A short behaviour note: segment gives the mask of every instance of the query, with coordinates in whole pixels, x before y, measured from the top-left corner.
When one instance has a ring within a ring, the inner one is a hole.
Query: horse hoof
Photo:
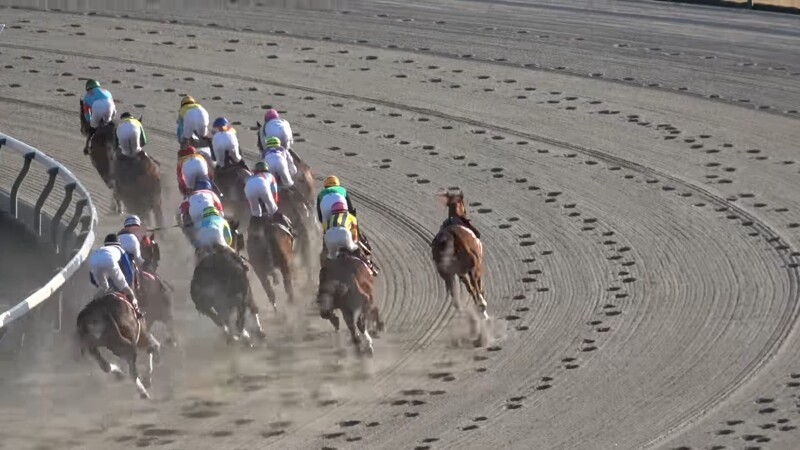
[[[150,378],[145,378],[143,379],[142,380],[142,385],[146,388],[150,388],[151,386],[151,382],[152,382]]]
[[[365,354],[368,358],[373,358],[374,356],[374,350],[372,346],[370,346],[366,349]]]
[[[254,333],[255,337],[260,340],[262,340],[266,338],[266,335],[264,331],[260,329],[257,329]]]
[[[147,393],[145,392],[140,394],[140,399],[145,400],[150,400],[150,395]]]

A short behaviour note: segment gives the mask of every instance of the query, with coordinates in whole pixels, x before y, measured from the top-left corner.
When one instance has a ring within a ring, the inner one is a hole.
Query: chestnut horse
[[[122,203],[128,212],[138,215],[146,220],[150,218],[149,214],[152,213],[154,221],[159,228],[165,225],[163,215],[161,196],[162,192],[159,167],[155,161],[144,153],[140,152],[133,157],[124,156],[119,148],[115,148],[112,154],[111,165],[111,175],[116,204],[115,208],[117,212],[122,213]]]
[[[373,342],[370,333],[376,335],[384,330],[384,324],[381,318],[373,296],[374,284],[374,278],[370,270],[362,260],[350,255],[343,255],[333,260],[328,260],[322,272],[316,300],[320,309],[320,316],[330,321],[338,332],[340,323],[335,313],[336,309],[340,310],[350,332],[352,342],[358,354],[362,355],[362,335],[368,356],[373,356]]]
[[[294,238],[291,232],[291,225],[287,223],[280,223],[269,217],[264,217],[251,217],[247,235],[247,248],[250,262],[274,309],[277,309],[276,302],[276,294],[272,286],[271,278],[277,282],[276,270],[280,270],[289,303],[294,303],[293,275],[292,264]]]
[[[440,198],[448,209],[448,217],[431,243],[433,259],[440,277],[444,280],[447,294],[456,308],[460,310],[459,299],[455,292],[455,276],[459,278],[469,293],[484,319],[488,319],[487,304],[485,299],[482,280],[483,264],[483,251],[478,231],[469,222],[464,202],[464,196],[463,191],[456,194],[446,193],[440,194]]]
[[[147,389],[150,385],[154,359],[158,359],[160,344],[147,330],[144,318],[137,320],[132,306],[119,293],[108,293],[92,300],[80,312],[77,319],[77,330],[81,348],[81,354],[88,352],[94,357],[103,371],[115,375],[119,380],[125,376],[118,366],[107,361],[98,349],[104,347],[128,363],[130,376],[133,380],[142,399],[150,399]],[[142,380],[139,376],[136,364],[138,349],[146,349],[149,355],[147,376]]]

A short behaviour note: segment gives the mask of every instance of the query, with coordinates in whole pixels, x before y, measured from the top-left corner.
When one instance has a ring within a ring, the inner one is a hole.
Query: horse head
[[[443,206],[448,209],[448,217],[466,217],[467,214],[464,202],[464,195],[462,190],[459,193],[455,194],[448,192],[443,192],[437,195]]]
[[[156,273],[160,260],[160,251],[158,243],[156,242],[154,233],[151,233],[148,238],[150,244],[141,246],[142,257],[145,261],[143,269],[151,273]]]

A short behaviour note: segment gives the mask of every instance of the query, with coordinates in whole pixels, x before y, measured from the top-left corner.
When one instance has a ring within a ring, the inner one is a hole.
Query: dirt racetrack
[[[174,180],[175,121],[181,93],[194,95],[210,113],[233,121],[249,162],[255,159],[255,123],[272,104],[298,133],[296,149],[322,175],[336,173],[351,190],[383,271],[376,285],[388,332],[375,341],[375,359],[358,361],[345,338],[312,313],[312,286],[301,292],[302,308],[265,312],[267,341],[253,350],[227,347],[208,319],[197,316],[187,294],[192,258],[179,232],[164,234],[163,274],[175,284],[182,345],[168,350],[155,372],[152,402],[138,401],[132,383],[113,383],[89,360],[78,361],[70,341],[56,343],[23,367],[0,368],[0,449],[93,449],[149,447],[171,449],[258,449],[262,448],[423,449],[799,448],[800,341],[797,335],[800,210],[798,148],[800,134],[800,17],[660,2],[476,0],[237,2],[84,1],[43,2],[56,10],[0,9],[6,29],[0,36],[0,128],[65,162],[91,189],[101,214],[101,233],[118,228],[122,219],[110,213],[108,192],[83,154],[77,111],[84,78],[96,78],[115,95],[119,112],[141,113],[151,142],[146,149],[162,163],[168,218],[179,202]],[[430,259],[428,242],[446,214],[433,199],[439,189],[464,189],[472,219],[484,235],[492,342],[482,349],[456,343],[465,335],[465,319],[450,307]],[[6,5],[41,7],[42,2],[4,1]]]

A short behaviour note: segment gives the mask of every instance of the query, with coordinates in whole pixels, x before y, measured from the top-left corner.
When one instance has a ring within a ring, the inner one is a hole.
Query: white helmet
[[[140,218],[136,215],[130,215],[125,219],[124,223],[124,227],[133,226],[141,226],[142,224]]]

